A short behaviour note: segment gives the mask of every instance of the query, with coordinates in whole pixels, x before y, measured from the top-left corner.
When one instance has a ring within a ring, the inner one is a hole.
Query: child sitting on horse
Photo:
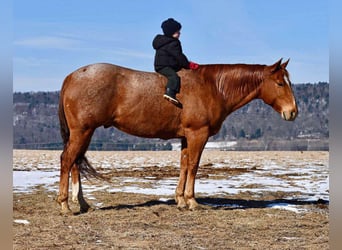
[[[180,90],[180,78],[177,73],[177,72],[183,68],[186,69],[196,69],[200,66],[192,61],[191,63],[183,53],[181,44],[179,40],[180,34],[181,24],[172,18],[169,18],[162,23],[161,27],[163,31],[164,35],[158,34],[154,39],[152,44],[154,49],[156,50],[154,65],[155,71],[167,77],[168,81],[166,87],[166,91],[163,97],[175,104],[180,104],[176,97],[176,95]]]

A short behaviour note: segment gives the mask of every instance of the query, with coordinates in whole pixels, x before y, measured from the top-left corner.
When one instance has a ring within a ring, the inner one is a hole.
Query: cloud
[[[37,67],[41,67],[47,65],[52,65],[60,63],[59,61],[55,60],[52,58],[46,58],[30,56],[26,57],[20,56],[18,57],[13,57],[13,63],[14,67],[23,67],[28,68]]]
[[[151,59],[155,56],[154,55],[153,53],[149,53],[133,50],[129,49],[125,49],[121,48],[123,49],[111,50],[107,51],[110,52],[116,55],[127,57],[136,58],[142,58]]]
[[[52,36],[39,36],[41,37],[37,37],[27,38],[21,39],[14,42],[14,45],[19,46],[34,48],[45,49],[71,49],[75,48],[80,45],[81,41],[79,40],[64,37]]]

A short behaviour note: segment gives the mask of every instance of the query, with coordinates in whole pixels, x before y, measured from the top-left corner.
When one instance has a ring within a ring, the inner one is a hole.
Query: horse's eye
[[[285,86],[284,85],[284,83],[282,82],[278,82],[277,85],[281,87]]]

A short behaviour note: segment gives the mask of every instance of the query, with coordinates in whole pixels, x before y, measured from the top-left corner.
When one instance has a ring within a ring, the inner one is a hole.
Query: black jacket
[[[157,35],[154,39],[152,43],[153,47],[156,51],[154,63],[155,70],[158,71],[165,67],[170,67],[177,71],[181,70],[182,68],[189,69],[189,62],[186,56],[183,54],[181,44],[179,40],[174,38],[163,35]]]

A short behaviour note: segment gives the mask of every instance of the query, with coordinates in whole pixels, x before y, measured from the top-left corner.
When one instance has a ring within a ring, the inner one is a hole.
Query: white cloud
[[[71,49],[77,47],[80,43],[80,41],[75,39],[68,38],[55,36],[41,36],[39,37],[25,38],[14,42],[14,45],[27,47],[34,48],[55,49]]]
[[[31,68],[34,67],[40,67],[48,65],[51,65],[60,63],[52,58],[45,58],[29,56],[27,57],[19,56],[21,57],[13,57],[13,62],[14,68],[19,67]]]
[[[154,54],[152,53],[146,53],[139,51],[127,49],[118,49],[116,50],[111,50],[107,51],[110,52],[114,54],[127,57],[138,58],[145,58],[149,59],[154,58]]]

